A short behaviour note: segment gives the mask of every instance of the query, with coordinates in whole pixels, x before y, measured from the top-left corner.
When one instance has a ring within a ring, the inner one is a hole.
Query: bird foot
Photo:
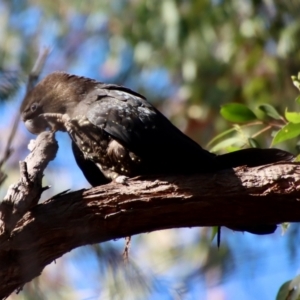
[[[115,182],[123,185],[128,185],[128,183],[129,177],[122,175],[119,176],[114,179]]]
[[[58,130],[62,131],[66,131],[71,137],[73,141],[80,140],[89,140],[89,138],[85,135],[87,134],[83,132],[81,127],[87,123],[86,119],[82,116],[80,115],[72,119],[66,114],[56,113],[43,113],[45,114],[41,114],[41,115],[49,124],[53,132]]]
[[[68,131],[69,127],[70,127],[69,122],[70,124],[70,119],[68,115],[67,114],[55,113],[46,113],[39,115],[42,117],[47,121],[50,126],[52,131],[54,131],[54,132],[59,130],[64,131]]]

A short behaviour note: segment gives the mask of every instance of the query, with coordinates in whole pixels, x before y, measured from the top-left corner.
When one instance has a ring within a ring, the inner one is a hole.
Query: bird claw
[[[114,179],[115,182],[123,185],[128,185],[128,183],[129,177],[122,175],[119,176]]]
[[[64,114],[58,113],[45,113],[40,115],[41,116],[48,121],[54,121],[62,123],[65,121],[66,117]]]
[[[67,114],[55,113],[45,113],[40,115],[42,117],[47,121],[53,132],[54,131],[60,130],[64,131],[67,131],[71,128],[70,123],[70,118]]]

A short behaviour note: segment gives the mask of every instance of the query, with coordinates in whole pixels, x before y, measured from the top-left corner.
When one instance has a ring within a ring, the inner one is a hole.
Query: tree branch
[[[30,146],[31,153],[26,157],[25,161],[20,161],[20,172],[21,174],[20,179],[17,183],[10,186],[8,191],[0,206],[0,233],[4,234],[8,237],[16,224],[30,208],[37,204],[43,191],[44,191],[49,187],[42,187],[42,183],[43,173],[49,162],[55,158],[58,149],[58,145],[53,132],[43,132],[38,136],[36,140],[32,140],[29,146]]]
[[[0,298],[5,297],[41,273],[45,266],[69,251],[83,245],[102,242],[141,233],[170,228],[202,226],[224,225],[235,227],[247,225],[270,224],[292,221],[300,221],[300,163],[282,163],[252,168],[240,167],[234,170],[226,170],[211,174],[205,174],[190,176],[158,176],[130,179],[127,186],[114,183],[90,189],[59,195],[41,204],[32,207],[16,224],[8,237],[3,232],[0,236],[0,276],[1,280],[0,289]]]

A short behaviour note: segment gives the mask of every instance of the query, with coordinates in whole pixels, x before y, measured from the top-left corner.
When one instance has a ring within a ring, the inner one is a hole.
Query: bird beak
[[[47,122],[41,118],[38,117],[34,119],[29,119],[24,122],[27,129],[27,130],[33,134],[38,134],[46,130],[48,126]]]

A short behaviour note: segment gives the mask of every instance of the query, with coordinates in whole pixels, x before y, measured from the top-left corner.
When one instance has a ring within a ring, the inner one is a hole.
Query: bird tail
[[[229,168],[232,168],[245,165],[245,166],[252,167],[269,164],[281,161],[292,161],[296,158],[294,155],[288,152],[278,149],[274,148],[266,149],[253,148],[245,149],[217,156],[216,158],[218,170]]]
[[[268,149],[248,148],[250,149],[245,149],[217,156],[216,158],[217,162],[217,166],[219,170],[228,168],[232,168],[245,165],[245,166],[252,167],[269,164],[281,161],[292,161],[296,158],[294,155],[288,152],[282,150],[276,149]],[[272,224],[261,224],[257,225],[250,225],[240,226],[236,227],[228,226],[227,227],[233,230],[240,231],[246,231],[251,233],[260,235],[269,234],[273,233],[276,229],[278,225]]]
[[[246,231],[253,234],[259,235],[272,234],[276,230],[277,226],[278,225],[272,224],[261,224],[257,225],[247,225],[235,227],[233,226],[225,226],[234,231]]]

